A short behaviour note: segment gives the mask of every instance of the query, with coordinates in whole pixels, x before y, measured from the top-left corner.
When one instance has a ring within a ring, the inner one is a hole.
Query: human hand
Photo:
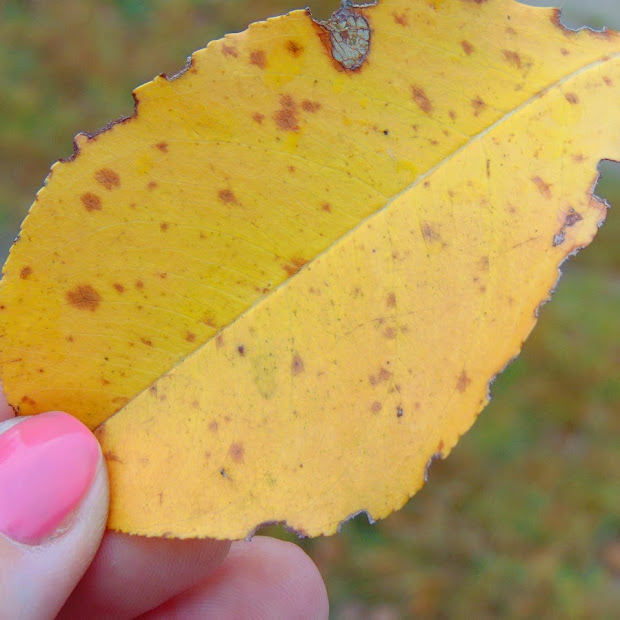
[[[314,564],[297,545],[258,535],[250,542],[145,538],[105,531],[108,506],[108,474],[96,439],[80,422],[65,413],[51,412],[27,418],[15,418],[6,401],[0,398],[0,619],[104,618],[117,619],[133,618],[276,619],[317,619],[329,616],[325,587]]]

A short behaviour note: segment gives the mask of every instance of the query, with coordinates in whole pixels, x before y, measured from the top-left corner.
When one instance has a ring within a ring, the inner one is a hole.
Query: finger
[[[59,617],[63,620],[88,618],[92,620],[111,617],[117,620],[132,618],[158,606],[168,599],[193,586],[218,567],[225,557],[230,545],[228,541],[147,538],[107,532],[95,559],[77,588],[67,602]]]
[[[213,574],[198,585],[144,616],[142,620],[162,620],[172,618],[199,618],[207,620],[233,620],[239,618],[251,618],[255,620],[323,620],[328,618],[329,606],[325,586],[316,566],[306,554],[294,544],[267,537],[257,536],[250,542],[234,542],[225,561]]]
[[[53,618],[77,583],[95,554],[100,542],[107,518],[108,498],[107,474],[98,443],[90,431],[73,417],[61,412],[48,412],[37,416],[6,420],[0,424],[0,604],[2,617],[24,620]]]

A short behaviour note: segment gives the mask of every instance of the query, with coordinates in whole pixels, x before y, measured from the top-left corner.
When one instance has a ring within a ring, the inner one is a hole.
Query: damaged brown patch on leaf
[[[20,274],[20,279],[24,280],[28,278],[33,272],[33,271],[32,267],[28,266],[26,266],[21,269]]]
[[[304,111],[313,113],[316,112],[321,109],[321,105],[320,102],[308,100],[309,99],[305,99],[304,101],[303,99],[301,106]]]
[[[240,464],[244,463],[244,452],[245,452],[243,444],[240,442],[232,443],[229,449],[229,453],[233,461]]]
[[[156,144],[155,147],[163,153],[167,153],[168,151],[168,143],[163,141]]]
[[[568,213],[566,214],[563,225],[558,233],[554,235],[553,244],[554,247],[560,245],[565,241],[567,227],[568,229],[584,219],[583,216],[572,207],[569,207]]]
[[[238,201],[233,191],[229,189],[223,189],[218,192],[218,197],[222,202],[227,203],[231,203],[238,204]]]
[[[535,185],[541,195],[547,199],[551,199],[552,195],[551,190],[551,185],[543,180],[540,176],[536,176],[530,179]]]
[[[377,374],[369,375],[368,379],[370,384],[374,386],[380,383],[388,381],[392,377],[392,373],[383,367],[381,367]]]
[[[282,95],[280,98],[280,103],[281,107],[274,115],[274,119],[278,128],[284,131],[299,131],[297,112],[297,105],[290,95]]]
[[[459,376],[456,384],[456,388],[460,393],[464,393],[470,384],[471,381],[466,372],[464,368]]]
[[[434,228],[430,222],[422,222],[421,227],[421,231],[424,238],[426,242],[437,242],[441,241],[441,236],[439,232]]]
[[[294,56],[298,56],[302,54],[305,48],[299,43],[293,40],[288,40],[285,46],[287,51]]]
[[[120,178],[119,174],[112,170],[108,168],[103,168],[95,173],[95,178],[97,182],[104,186],[106,190],[111,190],[120,187]]]
[[[120,294],[124,293],[125,289],[125,288],[122,284],[118,283],[114,283],[113,286],[116,291]]]
[[[250,54],[250,62],[261,69],[265,69],[266,65],[266,56],[265,51],[261,50],[253,50]]]
[[[102,300],[101,295],[89,284],[84,284],[76,287],[66,293],[66,298],[70,305],[80,310],[85,310],[93,312],[98,308]]]
[[[486,102],[479,96],[472,100],[471,104],[473,108],[474,112],[474,115],[477,116],[482,113],[487,106]]]
[[[291,371],[292,375],[297,375],[301,374],[305,370],[303,361],[299,354],[295,352],[291,365]]]
[[[238,53],[237,49],[233,46],[230,46],[224,43],[222,46],[222,54],[225,56],[230,56],[236,58],[238,57]]]
[[[462,48],[465,53],[465,54],[470,55],[475,51],[475,46],[474,48],[473,44],[466,40],[462,40],[460,43]]]
[[[412,85],[412,96],[414,101],[423,112],[428,115],[432,114],[433,108],[432,103],[422,88],[416,85]]]
[[[520,55],[515,51],[503,49],[502,52],[506,61],[510,64],[514,66],[518,69],[522,69],[522,61]]]
[[[394,11],[392,14],[395,23],[401,26],[406,27],[408,24],[408,19],[406,13],[398,13]]]
[[[294,275],[300,268],[304,266],[307,262],[304,258],[297,257],[291,258],[289,263],[282,265],[282,267],[286,272],[290,276]]]
[[[579,103],[579,98],[577,94],[573,92],[569,92],[564,94],[565,98],[569,103],[574,105]]]
[[[99,196],[91,192],[87,192],[81,195],[81,199],[82,203],[87,211],[98,211],[102,210],[102,204]]]

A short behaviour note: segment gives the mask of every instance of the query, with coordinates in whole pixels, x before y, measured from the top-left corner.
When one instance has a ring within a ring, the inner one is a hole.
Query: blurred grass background
[[[371,527],[362,516],[346,524],[339,535],[300,543],[319,565],[327,582],[334,619],[392,620],[402,618],[534,618],[599,619],[620,617],[620,241],[620,176],[615,165],[605,164],[598,192],[614,206],[595,243],[565,265],[565,273],[551,304],[543,308],[539,324],[520,358],[494,383],[492,403],[446,461],[433,464],[430,483],[404,509]],[[53,160],[72,154],[72,137],[79,131],[95,131],[111,120],[133,112],[132,88],[161,73],[175,74],[192,51],[227,32],[240,30],[252,21],[298,8],[292,0],[66,0],[62,2],[0,0],[0,256],[2,260]],[[568,25],[620,26],[620,3],[616,0],[566,0],[563,18]],[[314,15],[325,19],[336,6],[336,0],[311,0]],[[279,527],[270,532],[287,537]]]

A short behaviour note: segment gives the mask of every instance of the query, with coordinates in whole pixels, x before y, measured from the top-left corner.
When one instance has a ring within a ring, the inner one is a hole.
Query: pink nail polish
[[[0,435],[0,532],[21,543],[38,544],[55,532],[71,512],[75,509],[93,481],[99,461],[99,446],[94,436],[83,424],[66,413],[58,412],[48,412],[24,420]]]

